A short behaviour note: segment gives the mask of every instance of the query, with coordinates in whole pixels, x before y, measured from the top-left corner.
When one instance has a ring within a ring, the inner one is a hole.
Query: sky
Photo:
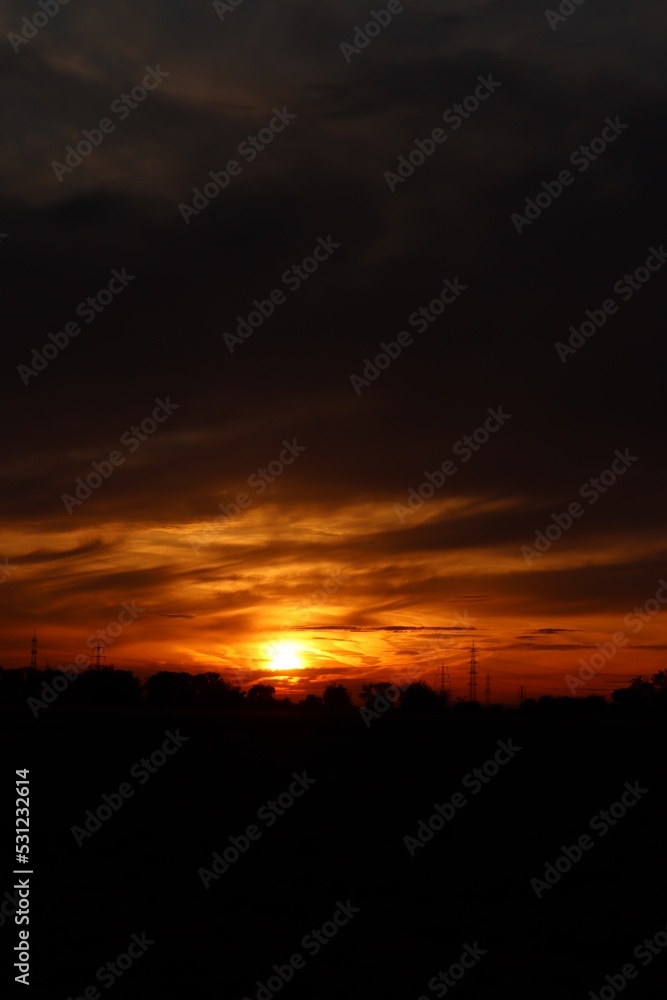
[[[536,2],[413,0],[391,15],[361,2],[198,4],[71,2],[36,29],[21,22],[41,9],[9,0],[0,14],[0,67],[9,99],[4,103],[0,213],[4,333],[0,373],[4,416],[0,534],[0,664],[25,666],[36,627],[40,664],[67,664],[104,636],[106,662],[147,674],[157,669],[217,670],[245,685],[264,679],[295,698],[340,681],[355,691],[367,680],[421,678],[431,683],[444,661],[454,698],[466,696],[469,644],[478,649],[481,692],[488,671],[494,700],[516,703],[519,694],[607,694],[634,675],[663,669],[667,644],[659,593],[665,573],[663,375],[665,78],[662,3],[586,2],[557,19]],[[567,684],[596,653],[604,662],[573,690]]]

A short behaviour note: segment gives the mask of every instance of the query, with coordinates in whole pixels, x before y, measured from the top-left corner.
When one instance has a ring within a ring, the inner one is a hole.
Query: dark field
[[[101,995],[136,997],[250,998],[298,952],[304,960],[276,993],[288,998],[360,997],[381,1000],[443,996],[444,985],[428,982],[458,961],[466,945],[486,952],[445,992],[458,998],[504,995],[549,998],[589,998],[631,961],[638,974],[623,987],[629,999],[662,997],[667,955],[657,954],[645,965],[632,951],[667,926],[664,865],[665,733],[660,718],[562,719],[491,710],[475,718],[379,718],[366,728],[359,714],[320,717],[210,713],[69,713],[54,710],[34,721],[3,717],[6,813],[3,888],[11,890],[13,768],[30,767],[32,876],[30,912],[31,996],[67,999],[96,985]],[[412,857],[404,840],[458,791],[467,801]],[[539,899],[530,883],[585,833],[593,844]],[[222,852],[252,824],[257,829],[236,861],[205,888],[198,869],[212,870],[214,852]],[[134,791],[91,837],[71,832],[126,782]],[[591,817],[619,801],[626,782],[648,790],[613,826],[590,828]],[[521,749],[479,787],[465,775],[494,757],[500,740]],[[133,934],[153,942],[119,978],[101,968],[126,950]],[[161,748],[168,730],[188,739],[151,776],[139,762]],[[311,936],[348,900],[358,911],[317,949]],[[278,817],[269,805],[303,772],[315,782]],[[7,969],[18,928],[5,918],[0,934]]]

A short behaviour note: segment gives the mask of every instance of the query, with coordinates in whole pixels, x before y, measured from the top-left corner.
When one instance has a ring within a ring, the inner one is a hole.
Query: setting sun
[[[269,646],[269,655],[270,659],[268,665],[269,669],[276,672],[287,673],[303,669],[303,662],[302,662],[299,649],[295,643],[284,641]]]

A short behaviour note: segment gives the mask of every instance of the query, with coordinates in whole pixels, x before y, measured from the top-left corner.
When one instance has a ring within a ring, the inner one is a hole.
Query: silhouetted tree
[[[654,691],[654,696],[657,707],[663,709],[667,709],[667,670],[663,669],[651,676],[651,681]]]
[[[371,682],[362,684],[360,695],[361,700],[366,707],[370,707],[370,705],[375,698],[376,697],[378,684],[374,682]]]
[[[482,712],[483,710],[481,703],[477,700],[470,702],[466,697],[457,697],[456,704],[452,707],[457,716],[464,715],[476,715]]]
[[[322,697],[324,708],[328,711],[334,711],[338,712],[351,710],[353,707],[351,697],[349,692],[345,685],[332,683],[327,686],[324,691]]]
[[[271,685],[263,683],[257,683],[251,687],[247,693],[246,702],[249,707],[262,709],[275,707],[276,703],[274,698],[275,694],[275,688]]]
[[[581,702],[577,699],[573,699],[576,705],[583,708],[584,714],[588,714],[601,717],[607,713],[608,709],[608,703],[603,695],[590,694]]]
[[[238,685],[227,682],[219,673],[211,671],[198,674],[161,670],[146,679],[142,687],[139,680],[131,671],[119,670],[110,665],[99,669],[86,669],[63,689],[62,670],[23,668],[6,669],[0,666],[0,708],[22,708],[28,699],[58,704],[54,711],[67,710],[67,705],[126,706],[138,704],[142,693],[147,707],[199,707],[272,709],[289,712],[296,708],[306,711],[350,712],[354,710],[350,692],[342,683],[330,683],[320,697],[310,693],[296,705],[289,697],[275,698],[275,688],[267,683],[254,684],[246,695]],[[667,669],[661,669],[649,677],[634,676],[626,687],[617,689],[612,694],[610,705],[600,693],[577,697],[544,695],[538,700],[526,698],[520,708],[521,712],[540,718],[560,720],[600,718],[613,711],[623,711],[653,714],[667,710]],[[448,695],[437,693],[422,680],[405,687],[385,681],[363,683],[360,694],[365,711],[382,713],[397,704],[405,714],[441,714],[448,706]],[[483,711],[482,704],[458,697],[452,710],[458,715],[474,715]],[[488,711],[505,713],[516,710],[493,705]],[[67,693],[66,697],[60,698],[58,691]]]
[[[401,710],[406,713],[417,714],[434,714],[440,712],[446,704],[434,690],[423,681],[418,681],[410,684],[406,689],[401,698]]]
[[[145,695],[147,704],[154,707],[173,706],[190,706],[194,704],[195,698],[194,680],[193,676],[186,672],[159,671],[146,679],[144,686]]]
[[[549,716],[553,714],[557,706],[556,699],[550,695],[546,695],[539,698],[537,704],[539,712],[543,715]]]
[[[360,693],[360,697],[362,701],[367,708],[372,708],[377,698],[383,699],[389,704],[395,703],[398,699],[397,695],[393,692],[399,692],[398,688],[390,682],[386,681],[372,682],[363,684]],[[387,691],[393,689],[391,698],[387,698]]]
[[[613,704],[626,711],[641,711],[650,708],[655,702],[655,688],[649,679],[640,676],[632,678],[628,687],[614,690],[611,695]]]
[[[227,683],[218,672],[206,672],[193,676],[193,695],[198,705],[216,707],[238,707],[244,704],[244,694],[238,686]]]
[[[130,670],[119,670],[109,665],[98,669],[88,669],[82,672],[76,681],[71,684],[67,701],[72,704],[105,706],[130,705],[138,702],[141,688],[141,682]]]
[[[302,701],[298,703],[298,707],[307,711],[322,711],[323,707],[323,703],[322,698],[311,693],[307,695]]]

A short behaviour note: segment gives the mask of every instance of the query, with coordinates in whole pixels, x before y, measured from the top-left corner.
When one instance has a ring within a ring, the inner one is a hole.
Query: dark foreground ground
[[[406,719],[384,716],[366,728],[357,712],[348,718],[190,713],[53,713],[36,720],[3,716],[1,893],[12,893],[14,860],[14,768],[29,767],[31,787],[30,987],[14,986],[11,952],[18,939],[7,896],[0,932],[2,993],[67,1000],[85,996],[148,998],[256,998],[406,1000],[435,996],[566,998],[619,995],[635,1000],[664,997],[667,951],[634,950],[667,928],[665,860],[665,731],[660,719],[532,720],[515,713],[474,718]],[[454,818],[411,856],[404,840],[458,791],[467,799]],[[585,833],[593,846],[539,898],[530,883]],[[260,832],[243,855],[205,889],[199,869],[211,870],[214,852],[221,852],[251,824]],[[126,782],[135,793],[79,847],[72,831]],[[271,824],[263,808],[304,772],[315,783]],[[494,757],[500,740],[520,748],[478,792],[468,773]],[[619,800],[627,783],[647,790],[613,827],[590,819]],[[151,776],[140,765],[177,729],[188,740]],[[466,946],[479,957],[457,983],[439,985],[433,978],[458,962]],[[317,953],[311,930],[333,931],[332,916],[347,902],[357,911]],[[103,967],[126,951],[134,933],[146,945],[120,978]],[[303,957],[289,982],[268,980],[298,952]],[[630,962],[637,974],[622,985],[619,975]]]

